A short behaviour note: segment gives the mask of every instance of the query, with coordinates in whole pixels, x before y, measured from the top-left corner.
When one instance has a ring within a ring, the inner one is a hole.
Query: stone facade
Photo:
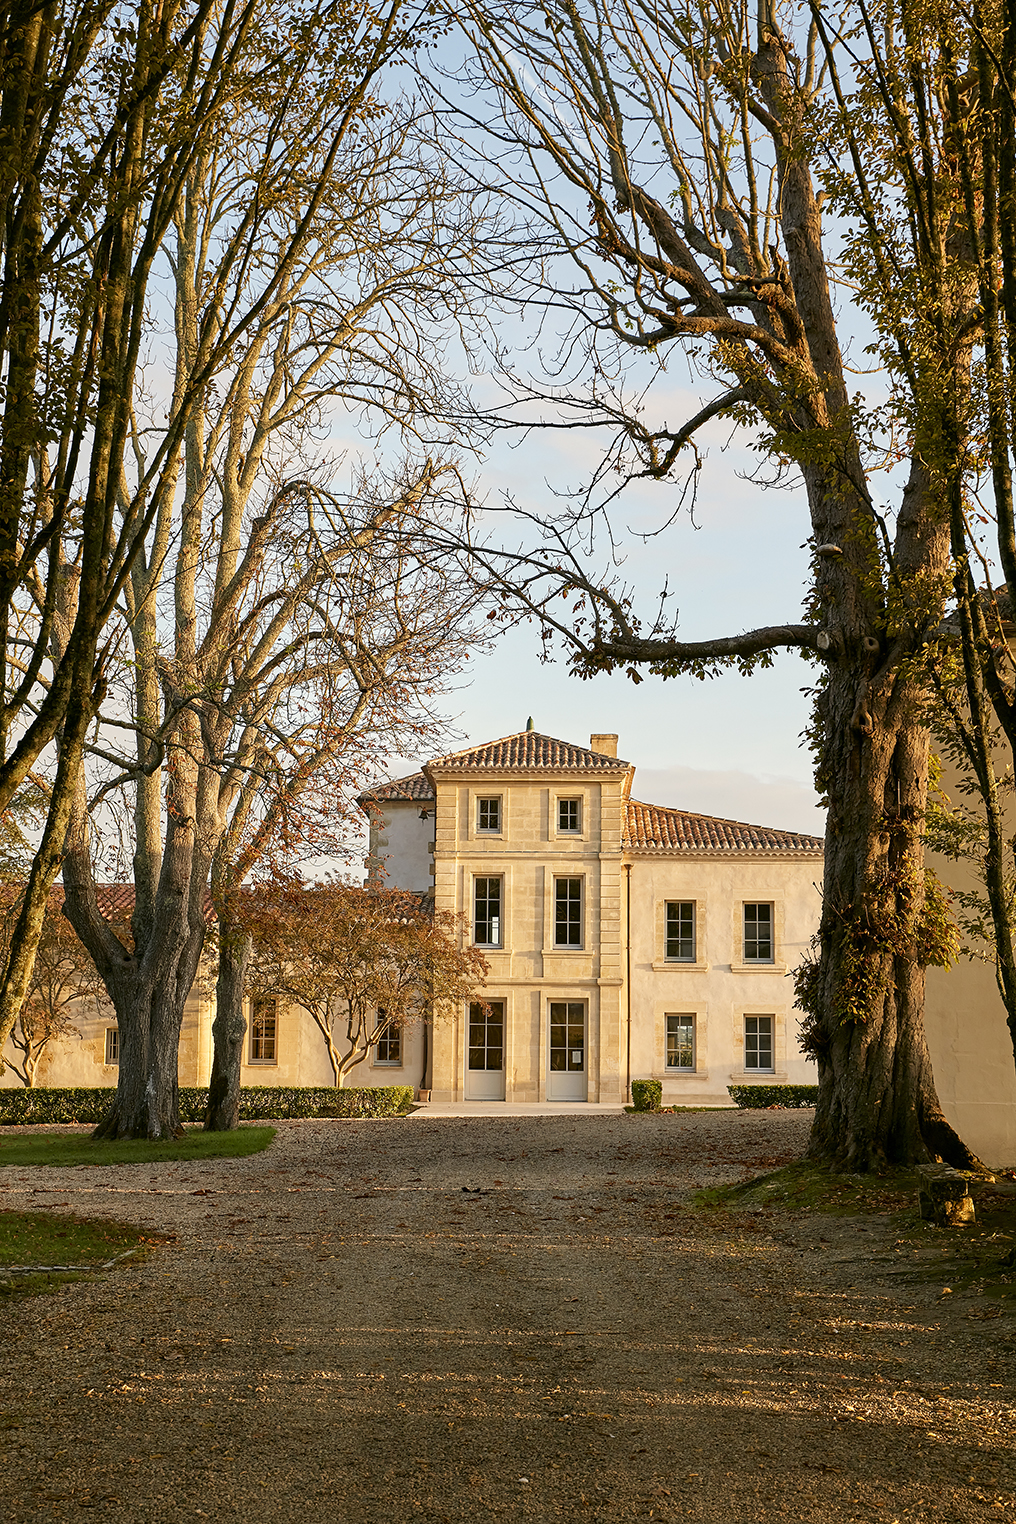
[[[822,845],[817,838],[641,804],[630,797],[635,768],[616,757],[617,736],[597,734],[586,748],[528,731],[430,761],[421,772],[373,791],[361,800],[371,819],[370,875],[401,888],[434,891],[436,907],[462,915],[466,935],[483,947],[491,969],[482,998],[488,1010],[436,1012],[423,1081],[436,1100],[625,1102],[633,1078],[661,1079],[665,1104],[727,1103],[727,1084],[752,1081],[814,1083],[815,1070],[800,1051],[790,976],[818,922]],[[765,914],[768,942],[746,949],[746,914]]]

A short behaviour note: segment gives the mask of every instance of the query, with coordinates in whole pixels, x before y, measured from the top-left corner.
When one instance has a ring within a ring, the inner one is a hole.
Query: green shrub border
[[[654,1079],[632,1080],[631,1087],[633,1109],[637,1112],[656,1111],[660,1110],[662,1101],[662,1082]]]
[[[330,1087],[243,1087],[240,1093],[240,1121],[281,1120],[328,1116],[346,1118],[378,1118],[404,1114],[413,1102],[414,1092],[411,1086],[337,1089]],[[104,1118],[116,1093],[111,1087],[71,1088],[0,1089],[0,1126],[75,1124],[96,1125]],[[188,1123],[203,1122],[208,1099],[207,1088],[181,1087],[179,1093],[181,1121]]]
[[[744,1109],[763,1109],[776,1106],[793,1109],[816,1106],[818,1098],[818,1085],[766,1084],[728,1085],[728,1092],[737,1107]]]

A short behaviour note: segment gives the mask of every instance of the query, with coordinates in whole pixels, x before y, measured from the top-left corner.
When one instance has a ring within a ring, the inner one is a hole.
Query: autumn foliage
[[[317,1027],[326,1045],[336,1085],[341,1087],[350,1071],[362,1062],[387,1027],[403,1028],[475,997],[485,981],[487,963],[478,949],[464,944],[460,917],[433,909],[426,897],[398,890],[368,889],[334,880],[310,887],[297,879],[285,879],[244,894],[242,914],[254,941],[247,986],[251,994],[272,997],[307,1014]]]

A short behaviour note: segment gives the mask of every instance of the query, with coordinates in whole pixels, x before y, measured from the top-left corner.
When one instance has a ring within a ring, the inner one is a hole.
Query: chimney
[[[593,733],[590,738],[590,749],[595,752],[615,758],[617,757],[618,739],[618,734],[607,734]]]

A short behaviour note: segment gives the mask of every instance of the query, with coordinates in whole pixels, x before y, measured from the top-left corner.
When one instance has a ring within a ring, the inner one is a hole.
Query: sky
[[[565,659],[542,663],[537,630],[522,623],[502,636],[491,651],[476,653],[443,706],[453,726],[450,750],[523,730],[531,716],[536,731],[586,745],[592,732],[617,732],[619,755],[637,766],[633,795],[644,800],[758,824],[821,834],[824,822],[812,784],[811,759],[800,737],[811,712],[806,691],[816,678],[816,668],[792,653],[778,656],[773,667],[746,678],[731,672],[710,680],[646,678],[637,686],[621,672],[583,681],[570,674]],[[665,578],[674,594],[682,638],[695,639],[800,619],[808,564],[802,544],[809,531],[804,489],[765,488],[746,478],[758,462],[745,441],[731,439],[730,424],[717,423],[702,433],[705,455],[694,522],[685,511],[667,531],[647,541],[638,538],[667,520],[677,502],[679,483],[638,483],[628,490],[615,515],[615,526],[625,528],[626,559],[621,571],[648,611]],[[589,443],[573,434],[531,435],[516,449],[502,442],[482,464],[480,486],[492,503],[506,490],[528,508],[552,503],[552,493],[578,484],[589,467]],[[653,403],[657,416],[688,416],[698,409],[697,391],[659,387]],[[389,758],[389,777],[410,771],[425,758]]]

